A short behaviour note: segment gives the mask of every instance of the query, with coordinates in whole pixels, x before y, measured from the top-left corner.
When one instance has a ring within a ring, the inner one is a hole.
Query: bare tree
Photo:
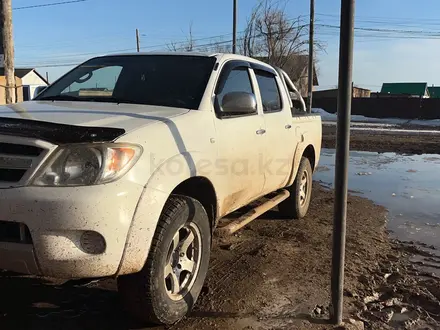
[[[308,25],[301,17],[291,18],[286,13],[286,8],[287,0],[260,0],[249,17],[242,41],[240,49],[244,55],[252,57],[264,57],[271,64],[282,67],[289,61],[292,55],[307,54],[308,36]],[[324,45],[319,41],[315,41],[315,47],[319,50],[324,50]]]
[[[167,45],[167,49],[170,51],[174,51],[175,52],[179,51],[178,46],[178,44],[177,43],[172,41],[173,42],[171,42]]]
[[[239,43],[239,50],[243,55],[253,57],[261,53],[262,51],[261,44],[256,42],[259,37],[258,32],[256,28],[256,22],[259,16],[260,16],[260,12],[262,7],[262,2],[260,2],[252,11],[250,18],[248,19],[246,28],[244,32],[244,37],[240,40],[242,40],[241,46]]]
[[[190,52],[194,50],[195,43],[194,41],[192,29],[193,28],[193,24],[194,23],[190,22],[189,29],[189,34],[187,38],[187,42],[184,48],[185,51]]]
[[[291,18],[287,16],[285,8],[286,1],[261,0],[259,4],[254,8],[248,21],[242,42],[243,53],[248,56],[255,57],[263,57],[267,58],[268,62],[277,66],[283,66],[292,54],[300,54],[305,53],[308,42],[308,24],[302,24],[301,17]]]
[[[179,51],[183,51],[190,52],[194,51],[195,43],[193,36],[192,27],[193,29],[193,24],[194,23],[190,22],[189,27],[189,33],[185,42],[171,42],[171,43],[167,45],[168,50],[177,52]]]
[[[189,34],[185,42],[172,42],[167,45],[168,50],[173,51],[184,51],[188,52],[195,51],[202,52],[225,53],[231,53],[232,49],[231,42],[230,40],[225,40],[222,38],[217,38],[213,37],[203,43],[199,44],[195,41],[197,40],[193,38],[192,29],[192,25],[190,25]]]
[[[247,56],[257,58],[275,66],[282,67],[305,96],[307,91],[308,62],[309,28],[307,21],[300,16],[294,18],[287,16],[286,5],[289,0],[260,0],[258,4],[254,7],[248,20],[246,28],[239,44],[239,52]],[[316,39],[314,45],[317,50],[325,50],[324,44]]]
[[[276,66],[284,67],[287,62],[292,62],[292,56],[295,55],[307,54],[308,36],[308,25],[301,17],[291,18],[286,14],[286,5],[289,0],[259,0],[259,3],[254,7],[248,20],[246,28],[241,37],[238,38],[238,53],[252,57],[262,58],[269,63]],[[207,51],[223,53],[228,53],[232,51],[231,41],[213,38],[210,42],[197,44],[192,33],[192,22],[189,28],[189,35],[186,42],[172,43],[168,44],[168,49],[172,51]],[[322,45],[319,41],[314,43],[317,49],[323,49]],[[303,73],[298,73],[299,76]]]
[[[229,40],[223,40],[223,38],[219,38],[215,39],[212,39],[210,43],[205,47],[204,51],[207,51],[215,53],[232,53],[232,42]]]

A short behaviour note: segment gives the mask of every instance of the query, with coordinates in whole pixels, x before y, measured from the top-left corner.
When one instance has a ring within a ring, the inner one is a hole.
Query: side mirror
[[[48,87],[46,86],[38,86],[35,90],[35,96],[36,96],[42,92]]]
[[[232,92],[225,94],[222,100],[220,112],[224,114],[252,114],[257,112],[257,104],[255,96],[252,94],[244,92]]]

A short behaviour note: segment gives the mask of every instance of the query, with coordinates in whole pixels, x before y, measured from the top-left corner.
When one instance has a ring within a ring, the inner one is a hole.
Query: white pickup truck
[[[282,196],[276,202],[282,215],[291,218],[303,218],[309,206],[312,188],[312,173],[318,163],[321,145],[321,120],[319,116],[306,113],[303,100],[288,77],[282,70],[250,58],[228,54],[169,54],[152,53],[114,55],[93,58],[73,69],[44,90],[32,101],[0,107],[0,269],[41,276],[61,278],[117,277],[119,290],[129,311],[145,321],[170,324],[180,320],[193,306],[202,288],[208,269],[212,236],[222,217],[264,196]]]

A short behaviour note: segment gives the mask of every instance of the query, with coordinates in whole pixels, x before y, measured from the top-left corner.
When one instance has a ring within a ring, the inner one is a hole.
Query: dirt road
[[[298,221],[280,219],[276,210],[270,211],[234,236],[227,239],[215,238],[209,275],[203,292],[191,316],[171,328],[180,329],[333,329],[327,322],[330,291],[330,271],[333,198],[332,192],[315,185],[310,212],[305,219]],[[387,318],[392,312],[400,315],[403,321],[394,324],[400,326],[411,319],[424,319],[424,324],[431,322],[432,329],[436,329],[439,321],[440,299],[439,281],[431,277],[415,277],[416,270],[408,261],[408,254],[416,252],[414,247],[395,244],[389,241],[385,228],[385,210],[365,199],[351,196],[349,200],[346,266],[346,295],[345,308],[346,316],[356,316],[364,321],[366,329],[387,329],[389,324]],[[86,282],[60,282],[15,275],[4,272],[0,274],[0,329],[70,330],[101,329],[145,329],[144,325],[137,324],[122,312],[113,280]],[[404,308],[409,312],[400,314]],[[423,258],[434,258],[428,254]]]
[[[387,152],[391,152],[413,154],[440,154],[440,134],[434,135],[412,134],[396,134],[392,135],[387,132],[383,132],[366,130],[351,130],[350,148],[353,150],[360,151]],[[329,126],[323,125],[323,147],[328,148],[335,148],[336,138],[336,126],[334,125]],[[409,128],[414,129],[414,127],[410,127]]]

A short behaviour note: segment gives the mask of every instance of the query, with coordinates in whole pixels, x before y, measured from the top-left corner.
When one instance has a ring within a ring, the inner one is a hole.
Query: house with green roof
[[[429,98],[428,83],[420,83],[385,83],[382,85],[381,94],[399,95],[412,97]]]
[[[440,86],[431,86],[433,87],[428,87],[428,91],[429,91],[430,98],[440,98]]]

